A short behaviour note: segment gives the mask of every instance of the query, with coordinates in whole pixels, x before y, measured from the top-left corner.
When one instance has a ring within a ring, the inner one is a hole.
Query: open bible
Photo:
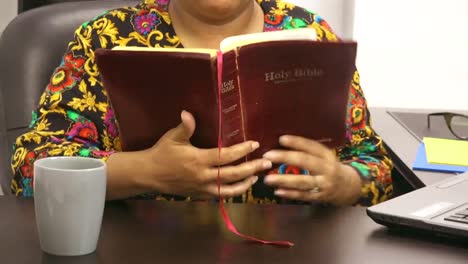
[[[219,50],[199,49],[128,47],[117,47],[111,50],[99,48],[95,53],[101,77],[117,119],[122,147],[126,151],[139,150],[151,147],[163,134],[180,123],[180,114],[183,109],[191,112],[196,120],[196,130],[191,140],[193,145],[203,148],[215,148],[218,144],[218,121],[222,121],[222,144],[227,146],[247,140],[259,141],[261,146],[249,157],[254,158],[273,148],[279,148],[278,137],[285,134],[296,135],[318,140],[332,148],[344,144],[346,129],[346,120],[349,88],[355,68],[356,42],[317,42],[314,29],[297,29],[236,36],[223,39]],[[222,86],[218,88],[218,72],[221,77]]]

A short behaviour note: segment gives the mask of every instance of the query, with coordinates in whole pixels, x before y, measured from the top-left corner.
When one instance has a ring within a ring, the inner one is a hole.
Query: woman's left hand
[[[264,154],[265,158],[275,163],[291,165],[308,171],[310,175],[275,174],[271,174],[265,177],[264,182],[268,185],[276,188],[275,195],[288,199],[304,201],[310,202],[314,201],[339,205],[354,204],[359,197],[361,188],[361,180],[359,175],[353,168],[338,161],[335,152],[317,141],[295,136],[282,136],[279,140],[280,144],[290,150],[272,150]]]

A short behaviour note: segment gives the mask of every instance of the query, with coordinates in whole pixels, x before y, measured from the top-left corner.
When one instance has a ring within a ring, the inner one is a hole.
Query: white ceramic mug
[[[51,157],[37,160],[34,164],[34,195],[36,220],[41,248],[44,252],[55,255],[68,256],[84,255],[94,252],[96,249],[101,227],[105,201],[106,187],[106,164],[102,161],[97,159],[78,157]]]

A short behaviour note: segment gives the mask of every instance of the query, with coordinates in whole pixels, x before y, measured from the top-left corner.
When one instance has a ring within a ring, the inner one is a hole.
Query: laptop
[[[447,179],[438,183],[422,188],[387,201],[367,208],[367,214],[377,223],[387,226],[391,228],[395,227],[399,228],[406,227],[434,232],[441,235],[446,235],[456,237],[468,238],[468,172]]]

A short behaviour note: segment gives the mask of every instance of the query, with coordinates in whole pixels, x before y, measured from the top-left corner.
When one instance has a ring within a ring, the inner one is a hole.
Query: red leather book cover
[[[278,136],[286,134],[298,135],[322,141],[330,147],[340,146],[344,143],[346,130],[345,122],[349,89],[355,67],[356,43],[325,43],[306,41],[275,41],[246,45],[223,55],[222,92],[223,145],[227,146],[247,140],[259,140],[261,148],[248,158],[257,158],[270,149],[279,147]],[[192,142],[196,147],[213,148],[217,147],[218,113],[216,60],[208,54],[184,52],[126,51],[114,51],[101,49],[96,51],[97,62],[104,86],[107,91],[118,122],[123,150],[127,151],[144,149],[150,147],[166,132],[180,123],[180,112],[184,109],[193,113],[197,122],[196,130]]]
[[[238,48],[237,59],[241,98],[246,139],[259,141],[261,146],[254,154],[256,158],[272,148],[279,148],[278,140],[279,136],[287,134],[301,136],[321,141],[330,147],[342,146],[345,142],[347,106],[351,81],[355,70],[356,43],[331,43],[302,41],[259,43]]]
[[[217,93],[215,64],[209,54],[176,52],[132,51],[121,51],[100,49],[96,51],[97,64],[100,71],[103,83],[115,113],[120,133],[121,144],[124,151],[142,150],[153,146],[164,133],[180,124],[180,114],[183,109],[192,113],[197,121],[195,134],[192,138],[192,143],[201,148],[216,147],[217,143],[218,114],[217,103]]]

